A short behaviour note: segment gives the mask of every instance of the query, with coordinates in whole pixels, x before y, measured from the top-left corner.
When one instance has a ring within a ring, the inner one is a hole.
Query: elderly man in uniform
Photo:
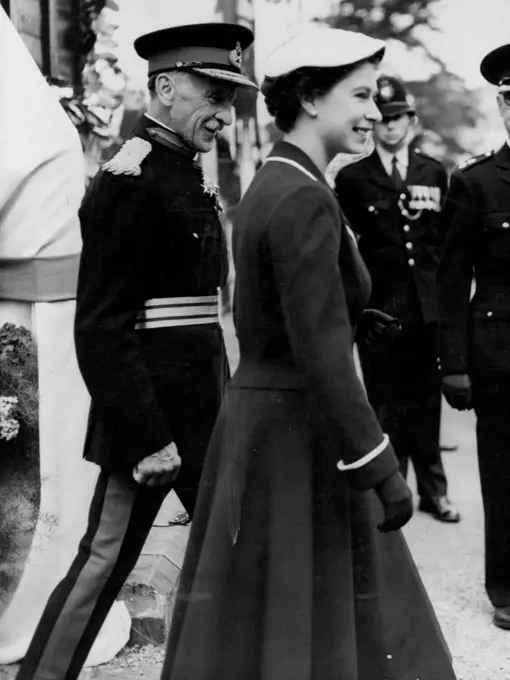
[[[439,440],[440,430],[441,392],[436,341],[437,322],[436,271],[443,239],[439,221],[441,205],[447,186],[447,174],[441,163],[408,146],[415,115],[404,85],[395,78],[383,76],[379,78],[377,100],[383,118],[374,128],[375,149],[370,156],[341,170],[336,177],[335,190],[341,207],[359,238],[359,249],[371,274],[373,285],[370,306],[398,319],[402,327],[401,334],[392,342],[360,347],[360,355],[368,396],[393,444],[405,475],[411,457],[416,474],[420,499],[419,508],[444,522],[459,522],[459,514],[447,497],[447,481],[442,463]]]
[[[134,45],[139,55],[149,61],[150,108],[124,146],[93,180],[80,210],[83,244],[78,290],[75,334],[79,364],[92,399],[85,457],[102,467],[91,505],[88,528],[68,574],[51,595],[19,673],[18,679],[71,680],[78,676],[90,648],[123,583],[134,566],[164,498],[173,486],[189,515],[193,512],[206,447],[218,412],[226,364],[221,330],[218,321],[218,290],[227,278],[227,253],[218,215],[220,209],[214,184],[205,178],[196,160],[197,152],[209,152],[219,131],[232,122],[231,109],[237,86],[257,88],[241,72],[242,51],[254,41],[251,31],[238,25],[209,24],[161,30],[138,38]]]
[[[477,440],[480,475],[485,517],[485,577],[487,593],[494,607],[494,622],[498,627],[510,630],[510,148],[508,139],[498,151],[485,153],[463,163],[452,175],[443,210],[444,227],[447,232],[446,244],[438,272],[441,362],[444,395],[452,407],[461,410],[474,408],[477,418]],[[481,73],[487,81],[498,88],[497,103],[507,134],[510,139],[510,43],[489,53],[481,62]],[[471,298],[473,276],[476,283],[476,294]]]

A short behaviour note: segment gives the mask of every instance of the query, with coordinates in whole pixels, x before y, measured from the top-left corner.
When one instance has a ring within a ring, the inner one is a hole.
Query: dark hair
[[[159,74],[158,73],[154,73],[149,76],[147,86],[148,90],[151,95],[155,92],[156,80],[156,79]]]
[[[276,127],[283,132],[289,132],[294,126],[301,110],[301,103],[303,99],[320,97],[325,95],[340,81],[362,64],[367,63],[378,64],[381,59],[379,54],[346,66],[330,67],[303,67],[295,70],[286,75],[275,78],[264,78],[261,88],[269,114],[274,117]]]

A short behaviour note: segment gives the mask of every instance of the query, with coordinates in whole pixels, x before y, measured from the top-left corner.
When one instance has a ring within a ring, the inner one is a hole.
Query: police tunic
[[[191,474],[195,488],[208,439],[219,408],[225,356],[221,330],[218,321],[217,289],[225,284],[228,266],[225,241],[218,215],[218,203],[211,184],[204,179],[201,169],[194,161],[194,153],[166,129],[144,116],[121,152],[94,179],[79,211],[84,241],[79,280],[75,332],[79,365],[93,401],[84,457],[108,469],[128,468],[175,440],[183,461],[179,484]]]
[[[500,150],[470,159],[453,173],[443,210],[444,228],[447,232],[447,241],[438,272],[438,293],[439,297],[441,366],[444,375],[469,373],[473,385],[474,405],[477,418],[477,440],[481,483],[485,517],[486,577],[487,592],[494,606],[510,606],[510,419],[510,149],[506,143]],[[476,293],[472,296],[473,278],[476,285]]]
[[[437,309],[436,272],[444,239],[440,211],[447,184],[447,176],[442,164],[419,151],[410,148],[407,174],[400,188],[387,173],[376,150],[368,157],[341,170],[337,175],[335,189],[341,208],[359,237],[359,249],[372,278],[372,294],[368,305],[396,317],[404,325],[401,335],[389,346],[363,346],[359,349],[368,395],[394,445],[404,473],[411,457],[416,472],[420,497],[431,509],[435,498],[446,496],[447,484],[440,456],[439,439],[441,399],[436,336]]]
[[[341,170],[337,176],[335,190],[342,209],[358,235],[360,252],[370,272],[373,287],[370,305],[398,318],[405,325],[411,323],[429,323],[437,321],[437,299],[435,277],[443,240],[439,215],[447,184],[447,174],[441,163],[416,150],[409,149],[409,164],[404,188],[399,190],[388,175],[376,150],[368,157]]]
[[[314,678],[353,680],[389,677],[453,678],[448,653],[401,532],[383,535],[376,528],[381,507],[370,489],[398,469],[396,460],[368,404],[355,370],[352,353],[353,328],[370,292],[370,279],[323,176],[307,155],[290,143],[279,142],[245,194],[236,214],[233,233],[236,272],[235,317],[242,358],[229,386],[210,445],[175,606],[162,679],[207,678],[214,680],[307,680]]]

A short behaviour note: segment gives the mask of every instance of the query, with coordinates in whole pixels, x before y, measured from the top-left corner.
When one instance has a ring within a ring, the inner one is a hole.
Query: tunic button
[[[406,194],[405,193],[401,193],[403,194],[400,194],[400,199],[404,200],[406,198]]]
[[[487,317],[491,317],[493,316],[493,312],[492,311],[488,311],[487,313]]]
[[[406,233],[408,233],[410,230],[410,226],[406,224],[403,228]]]
[[[193,233],[193,237],[197,239],[199,238],[197,233]]]
[[[375,211],[375,207],[372,205],[371,204],[368,208],[369,213],[370,212],[374,212]]]
[[[416,266],[415,265],[415,260],[412,258],[408,260],[408,264],[412,267]]]
[[[406,244],[406,248],[409,250],[412,250],[413,248],[413,244],[411,242],[407,242]]]
[[[509,222],[506,221],[502,223],[502,227],[505,228],[509,228],[510,226]]]

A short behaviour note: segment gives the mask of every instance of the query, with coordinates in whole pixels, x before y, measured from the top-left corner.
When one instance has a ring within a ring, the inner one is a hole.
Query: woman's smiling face
[[[377,90],[377,66],[367,62],[357,67],[340,81],[326,94],[318,98],[314,102],[317,113],[317,123],[326,142],[326,146],[333,156],[340,152],[355,154],[363,153],[370,138],[375,123],[381,119],[381,115],[374,100]]]

